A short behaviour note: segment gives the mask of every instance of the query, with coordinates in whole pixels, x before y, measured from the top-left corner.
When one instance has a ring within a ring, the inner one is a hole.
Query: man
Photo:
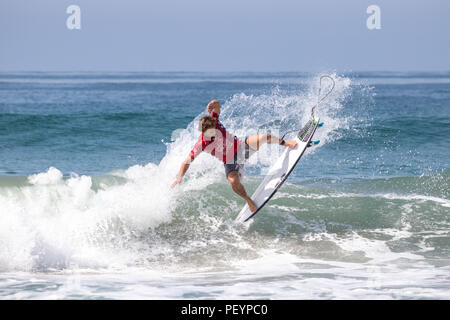
[[[216,157],[224,163],[226,176],[233,190],[246,201],[249,207],[252,212],[256,211],[257,207],[250,197],[248,196],[244,187],[241,183],[239,170],[243,167],[244,161],[248,159],[252,153],[256,152],[263,143],[273,144],[277,143],[286,147],[296,148],[297,142],[294,140],[285,141],[271,134],[259,134],[246,137],[242,142],[235,136],[229,133],[219,121],[220,108],[220,104],[218,100],[213,100],[207,105],[206,110],[211,115],[205,116],[201,119],[199,128],[202,132],[197,142],[186,159],[182,163],[177,179],[172,184],[172,188],[176,185],[181,182],[191,163],[203,150]]]

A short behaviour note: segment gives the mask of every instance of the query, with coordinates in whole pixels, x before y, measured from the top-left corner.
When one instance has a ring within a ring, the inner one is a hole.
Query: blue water
[[[325,124],[316,134],[321,143],[306,154],[275,198],[248,226],[235,226],[232,221],[244,203],[231,190],[225,179],[222,164],[206,155],[195,161],[182,185],[174,191],[168,187],[177,174],[180,164],[195,143],[197,122],[211,98],[222,102],[222,120],[226,127],[240,137],[257,132],[285,132],[299,128],[307,119],[311,108],[317,100],[318,74],[292,73],[36,73],[0,73],[0,285],[2,298],[142,298],[243,298],[448,298],[450,290],[450,73],[332,73],[337,87],[316,111]],[[251,194],[274,159],[266,148],[246,166],[245,186]],[[125,282],[132,295],[119,291]],[[39,285],[27,286],[31,278]]]

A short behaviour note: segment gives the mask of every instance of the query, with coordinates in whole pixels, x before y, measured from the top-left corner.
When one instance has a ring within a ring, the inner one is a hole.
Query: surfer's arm
[[[189,168],[189,166],[194,160],[196,156],[202,152],[202,140],[200,135],[199,139],[189,154],[189,156],[182,162],[178,176],[171,186],[172,188],[177,184],[181,182],[183,177]]]
[[[181,183],[183,177],[189,168],[191,162],[193,161],[189,155],[182,163],[180,169],[177,179],[175,180],[171,186],[173,188],[176,184]]]
[[[213,105],[208,105],[207,108],[207,112],[213,117],[218,118],[218,117],[220,113],[220,106],[218,103]]]

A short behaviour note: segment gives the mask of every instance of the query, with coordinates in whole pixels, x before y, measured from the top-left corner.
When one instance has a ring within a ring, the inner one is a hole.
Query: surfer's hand
[[[181,183],[182,179],[180,178],[178,178],[172,183],[171,188],[174,188],[177,184]]]

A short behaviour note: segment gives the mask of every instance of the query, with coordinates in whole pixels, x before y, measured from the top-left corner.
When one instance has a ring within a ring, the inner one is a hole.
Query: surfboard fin
[[[324,122],[322,122],[318,124],[318,127],[322,127],[324,124]]]
[[[318,145],[320,142],[320,140],[312,141],[312,139],[308,145],[308,147],[313,147],[311,146]]]

